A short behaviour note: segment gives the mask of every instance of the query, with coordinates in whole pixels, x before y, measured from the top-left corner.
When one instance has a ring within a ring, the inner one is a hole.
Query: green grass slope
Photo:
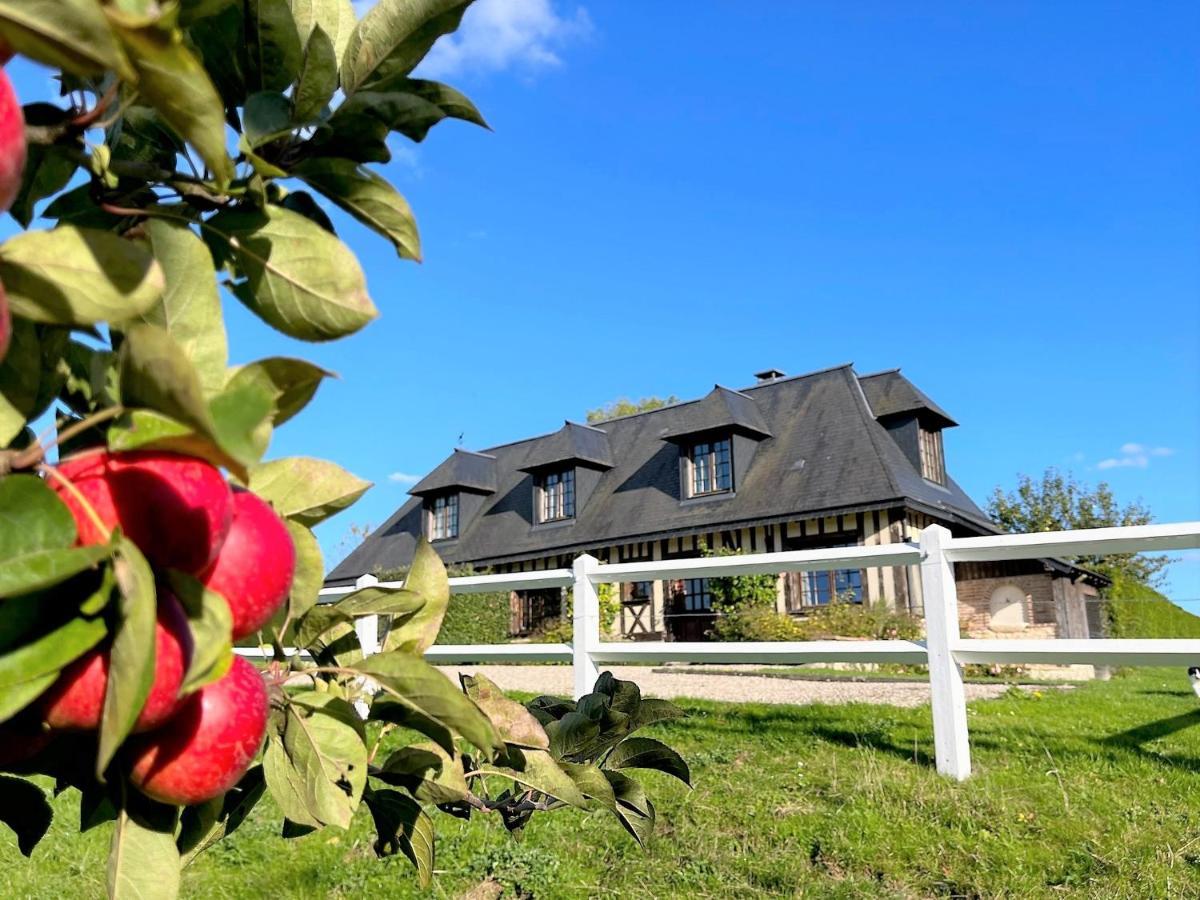
[[[693,765],[694,792],[661,775],[645,773],[661,816],[648,851],[640,851],[609,818],[570,811],[533,820],[521,842],[510,841],[498,821],[438,818],[438,875],[430,893],[419,891],[406,859],[376,860],[366,814],[347,832],[327,831],[287,843],[278,837],[278,812],[265,800],[236,835],[199,859],[184,875],[184,897],[374,898],[460,897],[485,882],[495,882],[479,896],[554,898],[788,897],[855,898],[1108,898],[1200,897],[1200,709],[1182,670],[1134,670],[1126,676],[1062,691],[1010,694],[969,706],[975,776],[963,784],[944,780],[933,772],[929,710],[864,705],[796,707],[685,702],[691,718],[654,727],[657,735],[680,749]],[[78,818],[77,794],[53,799],[57,817],[50,836],[26,861],[0,825],[0,898],[98,897],[102,895],[109,826],[73,835]]]

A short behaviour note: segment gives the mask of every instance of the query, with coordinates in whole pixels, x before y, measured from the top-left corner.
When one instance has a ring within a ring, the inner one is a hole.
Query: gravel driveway
[[[668,699],[682,697],[734,702],[752,702],[776,704],[845,703],[865,703],[915,707],[929,702],[929,689],[926,683],[826,681],[807,681],[755,676],[706,674],[681,668],[678,672],[655,671],[647,667],[614,666],[610,669],[617,678],[637,682],[644,695]],[[572,669],[567,666],[539,666],[480,665],[476,666],[439,666],[455,682],[459,671],[484,674],[503,689],[566,696],[572,694]],[[990,699],[1002,695],[1007,689],[1006,685],[967,684],[965,688],[967,700]]]

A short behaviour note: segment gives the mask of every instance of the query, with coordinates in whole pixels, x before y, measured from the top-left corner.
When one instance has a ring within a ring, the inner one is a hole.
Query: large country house
[[[774,369],[757,374],[758,383],[738,391],[718,386],[702,398],[591,425],[568,422],[556,432],[478,451],[457,450],[408,492],[413,497],[329,574],[327,585],[350,584],[359,576],[408,565],[419,535],[426,534],[445,561],[503,573],[569,566],[582,551],[611,563],[698,556],[708,547],[760,552],[915,541],[927,525],[941,523],[957,535],[994,534],[998,529],[947,473],[942,432],[957,423],[897,370],[859,376],[847,365],[789,378]],[[962,629],[973,636],[1009,635],[1086,637],[1099,631],[1094,602],[1101,578],[1059,560],[957,565]],[[920,570],[916,566],[795,573],[779,578],[778,610],[798,615],[835,600],[884,603],[893,608],[921,614]],[[621,589],[622,609],[616,626],[627,638],[703,639],[714,617],[705,579],[625,584]],[[527,634],[563,609],[558,589],[513,594],[513,635]]]

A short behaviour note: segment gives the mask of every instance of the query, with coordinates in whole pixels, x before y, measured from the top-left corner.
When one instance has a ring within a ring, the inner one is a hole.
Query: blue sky
[[[421,266],[398,261],[386,243],[341,217],[338,230],[360,255],[383,318],[349,340],[311,348],[275,335],[231,301],[229,323],[234,361],[276,354],[306,355],[338,372],[307,412],[279,432],[271,454],[328,456],[378,485],[363,501],[320,530],[330,564],[350,550],[349,525],[379,525],[404,499],[412,478],[434,467],[459,441],[473,449],[545,432],[617,396],[701,395],[717,382],[738,388],[768,365],[796,374],[852,360],[861,373],[897,366],[960,421],[946,437],[947,467],[977,501],[1018,475],[1057,466],[1088,482],[1107,479],[1121,500],[1145,499],[1161,521],[1200,519],[1200,69],[1195,58],[1200,6],[1194,3],[781,3],[481,0],[425,70],[471,94],[495,130],[443,123],[422,146],[399,143],[387,171],[418,213],[426,260]],[[1200,598],[1200,552],[1172,568],[1170,592],[1178,599]],[[18,88],[42,91],[45,75],[17,68]]]

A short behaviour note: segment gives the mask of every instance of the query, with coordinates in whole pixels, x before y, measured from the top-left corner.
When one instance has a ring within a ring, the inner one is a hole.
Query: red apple
[[[191,636],[183,609],[175,597],[160,587],[158,601],[158,617],[155,633],[155,677],[150,693],[134,726],[134,732],[149,731],[162,725],[176,713],[186,699],[179,696],[179,689],[191,657],[192,645]],[[43,696],[41,703],[42,718],[52,729],[91,730],[99,727],[107,683],[110,660],[110,646],[106,643],[84,654],[65,668],[59,678]]]
[[[168,452],[146,451],[115,453],[95,449],[70,458],[58,464],[58,473],[69,480],[109,529],[119,524],[155,567],[172,568],[197,576],[214,561],[232,521],[232,493],[218,469],[204,460]],[[105,537],[74,493],[54,477],[49,482],[74,514],[81,545],[100,543]]]
[[[235,657],[229,673],[191,695],[180,712],[160,730],[134,739],[128,744],[132,761],[131,781],[148,797],[173,805],[195,805],[221,795],[233,787],[250,766],[264,738],[269,708],[266,685],[254,666],[241,657]]]
[[[232,613],[233,624],[232,635],[235,640],[255,632],[272,617],[289,595],[295,567],[295,549],[285,524],[267,503],[249,491],[235,490],[233,494],[233,521],[213,566],[200,577],[205,586],[224,597]]]
[[[26,157],[26,149],[23,112],[7,74],[0,70],[0,212],[10,208],[20,188]]]

